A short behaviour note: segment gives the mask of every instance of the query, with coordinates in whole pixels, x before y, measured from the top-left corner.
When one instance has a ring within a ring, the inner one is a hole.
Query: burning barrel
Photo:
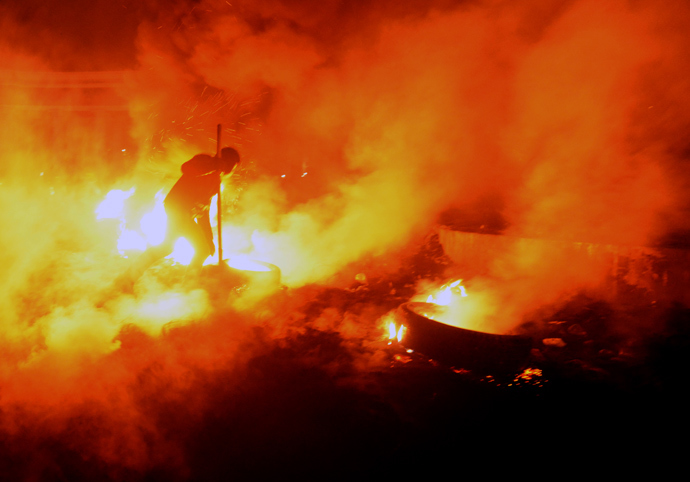
[[[398,307],[397,318],[404,327],[401,342],[405,346],[447,365],[488,374],[518,372],[524,367],[532,347],[531,338],[519,335],[486,333],[462,328],[434,320],[428,317],[441,312],[446,308],[432,303],[416,302],[407,302]]]

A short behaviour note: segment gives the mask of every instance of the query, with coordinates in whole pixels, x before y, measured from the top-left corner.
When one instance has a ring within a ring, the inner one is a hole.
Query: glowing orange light
[[[191,244],[188,240],[184,238],[180,238],[176,242],[172,253],[165,258],[171,259],[175,262],[184,265],[188,265],[190,264],[195,252]]]
[[[253,271],[266,272],[271,271],[269,267],[245,255],[235,255],[237,256],[232,256],[226,261],[227,265],[231,267],[239,270],[248,271]]]
[[[125,201],[136,191],[133,186],[129,191],[115,190],[110,191],[95,210],[98,219],[116,219],[120,221],[119,232],[117,243],[118,252],[124,256],[126,251],[144,251],[150,246],[156,246],[161,244],[165,238],[167,226],[167,217],[163,203],[165,196],[162,189],[155,196],[155,204],[152,210],[143,215],[139,223],[140,232],[126,228],[125,211]],[[166,257],[179,264],[188,265],[194,256],[194,250],[188,240],[181,238],[174,244],[173,252]]]
[[[147,245],[145,238],[135,231],[127,229],[121,228],[121,233],[118,239],[117,246],[119,253],[123,255],[125,251],[132,250],[144,251],[146,249]]]
[[[402,325],[398,328],[394,322],[390,322],[389,327],[389,340],[396,340],[399,342],[403,341],[402,340],[405,327]]]
[[[530,380],[537,377],[541,377],[542,375],[542,370],[537,368],[526,368],[518,377],[526,380]]]
[[[154,301],[147,302],[142,304],[139,309],[139,314],[142,315],[153,318],[159,318],[167,320],[174,318],[184,307],[184,301],[180,294],[167,294]]]
[[[410,300],[417,303],[417,313],[435,321],[457,327],[479,331],[488,331],[494,333],[502,333],[500,329],[491,324],[491,318],[495,312],[495,306],[490,303],[490,298],[482,291],[469,296],[460,278],[444,284],[439,288],[422,290]]]
[[[154,209],[143,216],[140,222],[140,226],[148,244],[154,246],[161,244],[165,238],[167,223],[167,215],[166,215],[163,203],[164,199],[163,191],[161,190],[155,195],[156,203]]]
[[[450,305],[453,300],[454,296],[466,297],[467,295],[464,286],[461,285],[463,279],[459,279],[455,281],[444,285],[434,294],[430,294],[425,302],[445,306]]]
[[[95,211],[97,220],[104,219],[122,219],[124,215],[124,202],[135,192],[135,188],[133,186],[129,191],[113,190],[107,193],[106,197],[98,206]]]
[[[513,381],[513,383],[508,386],[514,385],[513,384],[517,386],[522,385],[529,385],[538,387],[542,387],[547,380],[544,380],[542,370],[537,368],[526,368],[521,374],[517,375]]]

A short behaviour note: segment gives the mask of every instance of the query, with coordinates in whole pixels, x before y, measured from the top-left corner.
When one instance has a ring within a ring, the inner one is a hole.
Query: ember
[[[516,386],[528,384],[533,386],[542,387],[545,381],[543,378],[543,374],[541,369],[537,368],[526,368],[523,372],[516,376],[511,385],[516,385]]]

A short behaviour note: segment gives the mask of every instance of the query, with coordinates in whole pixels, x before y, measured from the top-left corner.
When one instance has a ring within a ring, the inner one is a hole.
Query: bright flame
[[[162,243],[165,238],[167,225],[167,215],[166,215],[163,203],[165,197],[162,190],[155,195],[156,203],[154,209],[150,212],[145,214],[140,221],[140,226],[148,243],[153,246],[156,246]]]
[[[189,241],[184,238],[179,238],[174,246],[173,252],[165,258],[171,259],[175,262],[184,265],[189,265],[194,255],[194,249]]]
[[[112,190],[107,193],[106,197],[98,206],[95,211],[97,220],[104,219],[118,219],[124,222],[124,208],[125,200],[132,196],[135,191],[133,186],[129,191],[117,190]]]
[[[95,211],[97,220],[108,219],[115,219],[119,221],[119,229],[120,233],[117,244],[118,252],[123,256],[125,251],[131,249],[142,250],[146,249],[146,241],[138,232],[126,229],[125,210],[125,201],[132,196],[135,191],[134,187],[126,191],[116,189],[107,193],[106,197],[97,207]]]
[[[426,302],[426,305],[420,304],[418,314],[441,323],[466,329],[496,333],[501,333],[500,329],[490,323],[489,318],[495,313],[496,309],[484,292],[475,293],[471,296],[468,296],[460,278],[442,285],[440,288],[421,292],[410,300],[416,302]]]
[[[165,240],[167,225],[167,217],[164,206],[165,195],[161,189],[155,196],[155,206],[151,211],[143,215],[139,223],[140,232],[126,228],[125,211],[125,201],[136,191],[133,186],[129,191],[115,190],[110,191],[95,210],[98,219],[116,219],[120,221],[117,245],[118,252],[124,256],[126,251],[144,251],[150,246],[160,245]],[[187,239],[181,238],[175,243],[172,253],[166,257],[179,264],[188,265],[194,256],[194,249]]]
[[[132,230],[126,229],[121,226],[121,233],[118,239],[117,246],[119,252],[122,256],[126,250],[135,250],[144,251],[147,247],[147,243],[145,238],[137,232]]]
[[[405,327],[402,325],[398,328],[394,322],[390,322],[389,325],[389,340],[391,341],[395,339],[400,343],[403,337]]]
[[[461,285],[462,279],[455,280],[456,281],[443,285],[436,294],[430,294],[425,302],[445,306],[449,306],[456,295],[463,297],[467,296],[464,286]]]
[[[396,338],[396,326],[394,322],[390,322],[389,325],[389,340]]]
[[[217,200],[218,196],[216,193],[211,199],[209,207],[209,216],[210,224],[212,228],[217,228]],[[221,183],[221,194],[223,190]]]

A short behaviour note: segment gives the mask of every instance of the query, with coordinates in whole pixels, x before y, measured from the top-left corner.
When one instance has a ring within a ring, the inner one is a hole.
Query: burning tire
[[[524,367],[532,347],[531,337],[517,335],[493,334],[465,329],[439,322],[426,317],[422,314],[432,312],[439,307],[431,303],[415,302],[406,302],[398,308],[398,318],[405,327],[401,343],[405,346],[450,366],[486,373],[501,373],[518,372]]]

